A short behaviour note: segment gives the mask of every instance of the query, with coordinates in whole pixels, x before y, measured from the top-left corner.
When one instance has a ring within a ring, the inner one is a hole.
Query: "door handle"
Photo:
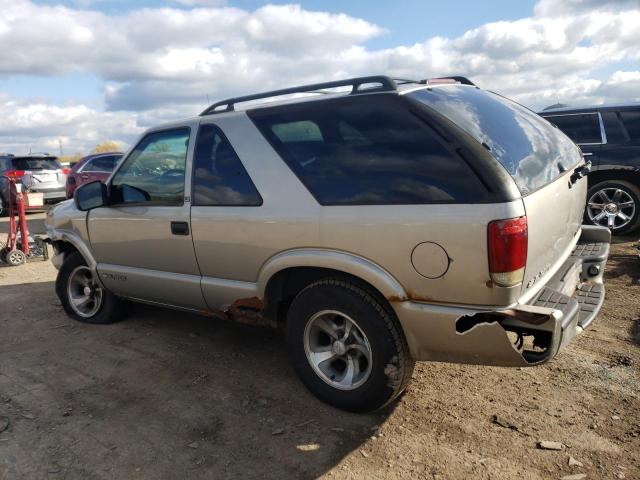
[[[187,222],[181,221],[172,221],[171,224],[171,230],[172,234],[177,235],[189,235],[189,226]]]
[[[591,152],[583,152],[582,155],[584,157],[588,156],[592,156],[594,154]]]

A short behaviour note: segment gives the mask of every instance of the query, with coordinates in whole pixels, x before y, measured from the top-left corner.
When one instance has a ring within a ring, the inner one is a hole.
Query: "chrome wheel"
[[[315,372],[324,382],[337,389],[344,390],[353,390],[362,385],[369,378],[372,368],[372,351],[367,337],[354,320],[339,311],[329,310],[323,310],[312,316],[307,322],[304,333],[304,347],[306,356],[311,366]]]
[[[608,187],[597,191],[589,198],[587,206],[587,213],[591,222],[597,225],[605,226],[613,231],[618,230],[628,225],[634,218],[637,206],[632,196],[624,190],[616,187]]]
[[[83,265],[75,268],[71,273],[69,277],[67,295],[68,293],[69,302],[71,307],[75,313],[82,317],[87,318],[94,316],[98,311],[102,305],[103,291],[97,284],[91,271],[88,267]]]

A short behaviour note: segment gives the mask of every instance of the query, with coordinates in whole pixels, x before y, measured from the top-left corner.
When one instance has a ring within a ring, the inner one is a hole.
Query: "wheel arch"
[[[589,188],[591,188],[599,183],[607,181],[625,181],[633,184],[638,188],[640,188],[640,167],[638,168],[606,168],[593,170],[588,176],[588,180]]]
[[[276,255],[265,264],[261,270],[258,282],[258,291],[262,293],[265,305],[265,313],[280,323],[285,317],[288,306],[295,295],[308,285],[323,278],[334,277],[346,278],[367,289],[388,307],[390,312],[394,311],[389,301],[405,300],[408,296],[401,284],[385,269],[365,258],[345,252],[316,249],[301,249]]]
[[[84,259],[88,266],[95,275],[97,272],[97,264],[87,245],[83,242],[81,238],[72,232],[64,231],[58,231],[52,232],[48,232],[51,242],[56,250],[56,254],[62,254],[63,256],[73,252],[79,253]]]

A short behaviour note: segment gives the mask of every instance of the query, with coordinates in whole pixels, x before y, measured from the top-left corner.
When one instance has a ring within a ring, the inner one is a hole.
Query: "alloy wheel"
[[[614,231],[621,229],[630,223],[634,217],[637,206],[632,196],[624,190],[616,187],[608,187],[597,191],[589,198],[587,206],[587,213],[590,220],[597,225],[605,226]]]
[[[83,265],[75,268],[70,274],[68,284],[68,296],[70,305],[74,312],[80,316],[85,318],[89,318],[95,315],[102,305],[103,291],[96,283],[93,274],[89,268]]]
[[[372,350],[366,335],[353,319],[341,312],[333,310],[323,310],[313,315],[307,322],[304,333],[304,347],[306,356],[311,366],[315,372],[324,382],[337,389],[344,390],[352,390],[358,388],[369,378],[372,368]]]

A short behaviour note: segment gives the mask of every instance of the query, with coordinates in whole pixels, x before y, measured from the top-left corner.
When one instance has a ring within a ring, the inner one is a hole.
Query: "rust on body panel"
[[[236,299],[232,304],[217,313],[217,315],[226,320],[244,324],[257,326],[276,327],[276,323],[264,315],[264,301],[257,297]]]

